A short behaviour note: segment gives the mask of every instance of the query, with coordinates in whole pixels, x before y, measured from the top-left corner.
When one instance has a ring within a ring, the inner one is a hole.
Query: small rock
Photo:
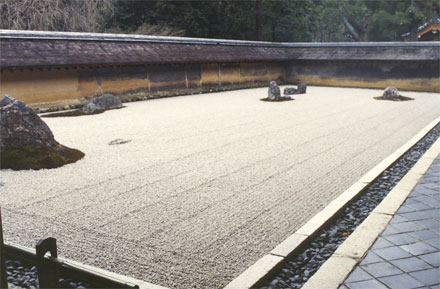
[[[116,145],[123,144],[131,142],[131,140],[129,139],[116,139],[111,141],[107,144],[110,145]]]
[[[386,99],[396,99],[400,97],[400,94],[397,88],[395,87],[390,87],[392,86],[388,87],[384,90],[383,97]]]
[[[114,108],[118,108],[122,107],[122,104],[120,100],[115,96],[111,94],[105,94],[103,95],[98,97],[91,100],[83,107],[83,111],[87,113],[93,113],[97,111],[100,111]]]
[[[310,271],[306,270],[304,272],[304,276],[307,277],[309,277],[310,273]]]
[[[303,94],[301,93],[306,93],[306,91],[307,87],[305,83],[300,83],[302,84],[299,84],[297,89],[298,91],[298,93]]]

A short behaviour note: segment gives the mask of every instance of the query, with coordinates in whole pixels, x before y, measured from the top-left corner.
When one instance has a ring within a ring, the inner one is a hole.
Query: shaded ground
[[[374,99],[380,100],[397,101],[403,101],[414,100],[413,98],[402,96],[400,96],[396,98],[392,99],[386,98],[382,96],[378,96],[380,97],[374,97]]]
[[[267,95],[267,88],[245,90],[171,98],[126,104],[127,109],[110,111],[99,115],[45,119],[57,140],[85,152],[84,160],[53,170],[27,171],[1,171],[4,186],[0,195],[6,239],[32,247],[41,236],[50,235],[58,239],[60,255],[165,286],[181,288],[195,287],[208,288],[222,287],[293,232],[369,170],[407,141],[440,114],[440,94],[405,92],[415,101],[397,102],[376,101],[373,97],[380,94],[381,90],[308,87],[307,95],[295,95],[295,101],[269,104],[258,100]],[[120,145],[107,145],[114,139],[129,139],[133,141]]]
[[[9,148],[1,148],[0,155],[0,169],[26,170],[31,169],[36,170],[46,168],[44,169],[57,168],[64,165],[76,162],[84,157],[84,153],[76,149],[74,149],[58,144],[58,145],[51,147],[38,148],[29,146]]]
[[[79,116],[92,115],[99,114],[103,113],[108,110],[120,109],[126,107],[124,106],[122,107],[112,108],[105,110],[96,110],[96,111],[92,113],[88,113],[84,111],[81,109],[76,109],[67,111],[63,111],[59,112],[49,113],[41,115],[41,117],[45,118],[62,117],[70,117]]]

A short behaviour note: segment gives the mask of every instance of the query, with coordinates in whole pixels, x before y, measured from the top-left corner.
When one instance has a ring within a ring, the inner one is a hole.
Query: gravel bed
[[[70,259],[141,280],[171,288],[222,288],[267,252],[289,232],[295,231],[375,165],[406,142],[440,115],[440,94],[420,92],[404,92],[415,101],[398,102],[374,100],[383,90],[330,87],[308,87],[306,95],[295,95],[295,101],[268,103],[258,99],[267,95],[267,88],[248,89],[124,104],[126,109],[112,110],[98,115],[44,119],[60,143],[82,150],[87,156],[75,163],[51,170],[25,171],[1,170],[3,184],[0,195],[5,240],[30,247],[42,236],[55,236],[63,245],[62,255]],[[133,140],[126,144],[108,145],[114,139]]]
[[[20,288],[33,289],[39,288],[38,282],[37,271],[35,266],[19,260],[6,260],[6,264],[7,278],[8,283],[12,284],[11,289],[15,286]],[[95,288],[99,288],[95,286],[92,287],[91,285],[81,281],[65,278],[67,279],[59,278],[59,288],[74,288],[78,289]]]
[[[301,288],[306,281],[310,278],[356,228],[367,218],[369,214],[385,197],[419,159],[431,146],[440,137],[440,124],[437,124],[429,133],[406,153],[394,164],[383,172],[369,187],[365,193],[360,197],[347,206],[341,216],[327,226],[310,242],[309,246],[290,258],[275,274],[272,278],[263,285],[263,288]]]

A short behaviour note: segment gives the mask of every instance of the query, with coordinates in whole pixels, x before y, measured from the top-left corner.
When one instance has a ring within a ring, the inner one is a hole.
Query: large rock
[[[284,89],[284,94],[288,95],[297,94],[302,94],[306,93],[306,91],[307,87],[305,83],[300,83],[297,88],[293,87],[289,87]]]
[[[298,91],[298,93],[306,93],[306,91],[307,87],[305,83],[300,83],[302,84],[299,84],[297,89]]]
[[[1,116],[0,127],[0,147],[21,147],[25,146],[40,147],[51,147],[58,144],[55,140],[51,131],[44,121],[29,107],[22,102],[15,99],[6,94],[0,102],[0,112]]]
[[[87,113],[94,113],[98,111],[102,111],[115,108],[119,108],[123,106],[119,98],[111,94],[105,94],[101,96],[100,96],[89,101],[83,108],[83,110]]]
[[[275,81],[271,81],[270,84],[268,91],[268,95],[267,100],[279,100],[281,97],[281,93],[280,89]]]
[[[75,162],[85,155],[78,150],[66,147],[58,143],[50,129],[32,109],[22,102],[15,99],[6,94],[0,102],[0,168],[17,170],[24,169],[31,169],[52,168],[59,167],[65,164]]]
[[[383,94],[383,98],[388,99],[396,99],[400,97],[400,94],[397,88],[396,87],[392,87],[390,86],[385,89]]]

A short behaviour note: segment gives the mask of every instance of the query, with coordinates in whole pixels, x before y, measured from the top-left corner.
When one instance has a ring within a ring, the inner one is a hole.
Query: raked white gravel
[[[56,169],[33,171],[2,170],[0,196],[6,240],[32,247],[43,236],[52,236],[58,239],[59,255],[160,285],[179,288],[221,288],[296,230],[380,161],[402,145],[440,114],[440,94],[407,92],[401,93],[416,100],[403,102],[381,101],[372,98],[382,94],[382,90],[320,87],[308,87],[307,95],[294,95],[295,101],[272,103],[258,101],[267,95],[267,88],[252,89],[160,99],[126,104],[126,108],[89,116],[44,119],[60,143],[84,151],[85,158],[76,163]],[[126,139],[132,142],[119,145],[107,145],[113,139]]]

